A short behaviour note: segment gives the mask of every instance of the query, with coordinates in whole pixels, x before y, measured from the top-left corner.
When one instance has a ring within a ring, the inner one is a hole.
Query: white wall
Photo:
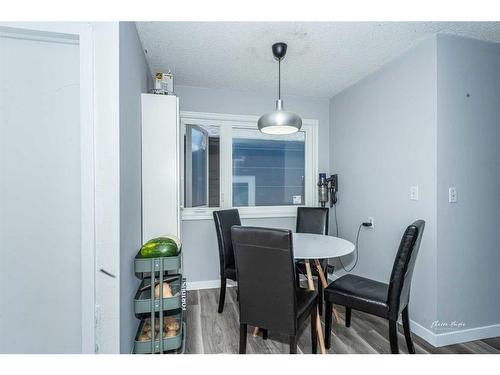
[[[438,92],[437,213],[438,217],[437,288],[437,315],[441,322],[462,321],[466,326],[440,330],[442,343],[470,340],[475,338],[500,335],[500,294],[497,289],[500,284],[498,231],[500,227],[500,199],[498,195],[500,188],[500,44],[484,42],[441,34],[438,38]],[[448,188],[452,186],[457,187],[458,203],[448,203]],[[463,333],[452,333],[454,331],[493,326]]]
[[[410,300],[410,316],[413,321],[428,328],[436,316],[436,126],[437,117],[436,86],[436,40],[433,38],[422,43],[366,78],[332,98],[330,102],[331,141],[330,170],[339,175],[339,188],[337,208],[340,236],[354,242],[358,226],[369,217],[374,217],[375,229],[362,228],[359,239],[359,263],[353,273],[385,282],[389,279],[395,255],[404,229],[416,219],[425,219],[426,227],[415,269]],[[414,185],[419,185],[419,201],[410,201],[410,188]],[[344,257],[344,263],[349,269],[352,264],[353,256]],[[344,273],[339,270],[336,275]]]
[[[97,22],[92,24],[94,36],[94,43],[95,107],[94,127],[95,131],[95,218],[96,286],[96,302],[98,306],[96,330],[96,344],[99,353],[119,353],[120,321],[120,186],[120,158],[119,87],[119,35],[118,22]],[[110,277],[101,272],[102,268],[116,277]]]
[[[120,353],[131,353],[134,338],[139,321],[135,318],[133,310],[133,299],[140,282],[133,273],[133,260],[141,245],[141,229],[142,225],[141,218],[141,103],[140,94],[148,91],[148,82],[150,74],[136,29],[135,22],[120,22],[119,28],[120,36],[120,162],[120,322]]]
[[[32,37],[18,38],[0,37],[0,259],[0,353],[78,353],[82,351],[81,214],[81,183],[79,67],[79,46],[76,40],[43,41],[37,40],[37,33],[33,32]]]
[[[176,84],[175,91],[180,99],[180,110],[245,115],[260,115],[274,109],[275,101],[275,93],[262,93],[180,86]],[[189,287],[216,285],[213,281],[219,279],[219,262],[215,229],[213,220],[197,220],[195,221],[183,221],[182,228],[184,271]],[[328,99],[309,98],[289,95],[283,97],[286,108],[299,114],[304,118],[315,119],[319,120],[319,155],[318,162],[320,171],[329,172],[329,104]],[[254,219],[242,220],[243,224],[248,225],[265,226],[294,229],[295,225],[295,218],[278,218],[276,219]]]
[[[331,124],[331,169],[339,174],[340,187],[338,209],[341,236],[353,240],[358,224],[369,216],[375,217],[375,230],[363,230],[360,239],[360,261],[354,273],[387,282],[398,243],[403,227],[418,217],[426,220],[427,224],[413,280],[410,307],[413,331],[438,346],[500,335],[500,296],[496,290],[500,280],[498,269],[500,258],[496,236],[500,222],[500,200],[497,196],[500,186],[500,90],[500,45],[449,35],[438,35],[406,53],[377,72],[332,98],[330,108]],[[448,203],[448,187],[457,187],[458,203]],[[419,185],[419,201],[409,201],[409,187]]]

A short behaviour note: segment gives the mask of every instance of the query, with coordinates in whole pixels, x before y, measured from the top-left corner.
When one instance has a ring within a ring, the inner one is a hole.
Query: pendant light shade
[[[283,102],[281,99],[281,83],[280,64],[286,53],[287,47],[286,43],[275,43],[272,47],[273,55],[278,61],[278,98],[276,102],[276,110],[263,115],[258,119],[258,128],[262,133],[280,135],[295,133],[302,127],[302,119],[297,114],[283,110]]]

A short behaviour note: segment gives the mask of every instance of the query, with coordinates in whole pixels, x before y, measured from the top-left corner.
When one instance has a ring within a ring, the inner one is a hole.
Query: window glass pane
[[[220,174],[219,145],[219,128],[216,126],[205,126],[188,124],[186,128],[184,155],[185,187],[185,197],[184,201],[185,207],[219,207],[220,185],[219,178]]]
[[[298,205],[305,203],[305,190],[304,186],[305,166],[305,133],[301,131],[290,135],[266,135],[255,129],[233,128],[233,206],[237,207],[246,206],[261,206]]]

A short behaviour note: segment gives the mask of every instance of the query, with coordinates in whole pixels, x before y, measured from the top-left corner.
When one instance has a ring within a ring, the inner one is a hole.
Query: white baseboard
[[[467,342],[500,336],[500,324],[478,327],[447,332],[435,333],[428,329],[413,321],[410,322],[411,331],[435,347],[439,347]]]
[[[410,331],[421,338],[426,341],[430,344],[435,347],[437,347],[437,336],[435,333],[416,322],[410,319]]]
[[[205,289],[220,288],[220,279],[215,280],[195,281],[191,282],[187,281],[186,286],[187,290],[200,290]],[[231,280],[227,280],[227,287],[233,287],[237,284]]]
[[[446,332],[436,333],[416,322],[410,319],[410,328],[413,333],[435,347],[439,347],[456,344],[500,336],[500,324],[465,329]],[[329,278],[332,282],[340,276],[334,274],[329,275]]]

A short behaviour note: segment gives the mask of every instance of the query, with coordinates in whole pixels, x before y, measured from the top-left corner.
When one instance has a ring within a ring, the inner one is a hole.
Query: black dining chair
[[[328,235],[329,229],[329,209],[320,207],[297,207],[296,230],[297,233],[307,233]],[[323,287],[319,275],[319,271],[313,261],[311,264],[311,271],[313,276],[317,278],[318,302],[319,314],[322,315],[323,305]],[[306,269],[304,260],[296,261],[296,269],[297,273],[296,278],[297,283],[299,283],[299,273],[306,274]],[[327,269],[328,263],[326,259],[320,260],[320,262],[325,278],[327,278]]]
[[[393,266],[391,276],[388,284],[349,274],[341,277],[330,284],[325,290],[326,308],[325,323],[326,347],[330,348],[330,343],[332,316],[332,304],[342,305],[346,307],[345,325],[349,328],[351,321],[351,308],[389,320],[389,335],[391,352],[395,354],[399,352],[397,337],[397,320],[401,313],[406,342],[409,353],[414,354],[415,352],[411,336],[409,324],[409,313],[408,308],[412,276],[425,225],[424,220],[418,220],[406,228],[399,246]]]
[[[289,336],[290,353],[294,355],[297,351],[297,337],[299,328],[307,318],[311,317],[311,330],[312,352],[317,353],[316,309],[317,303],[317,292],[296,287],[295,280],[292,238],[292,232],[288,230],[250,227],[233,226],[232,234],[236,263],[239,291],[240,333],[240,354],[246,353],[247,325],[258,327],[264,330],[265,334],[269,331]]]
[[[218,309],[218,313],[222,313],[224,306],[227,279],[237,281],[233,248],[231,233],[231,227],[234,225],[241,225],[239,213],[237,209],[214,211],[213,214],[217,236],[218,242],[220,266],[220,277],[221,283]]]

